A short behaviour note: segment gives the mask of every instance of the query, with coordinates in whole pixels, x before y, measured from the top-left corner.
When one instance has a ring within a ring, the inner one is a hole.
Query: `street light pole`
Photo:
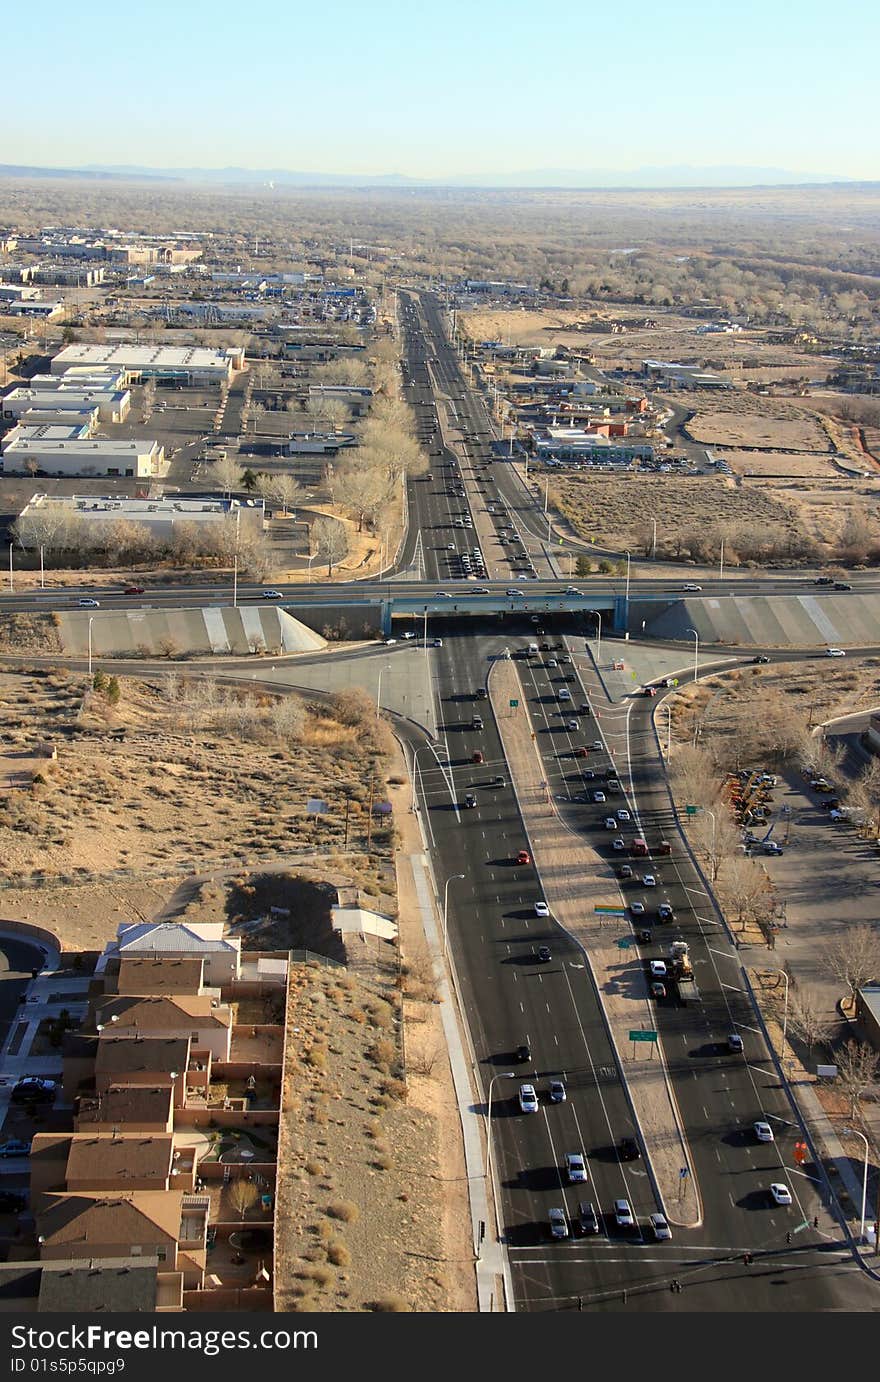
[[[92,676],[92,627],[94,619],[94,616],[90,616],[88,620],[88,674],[90,679]]]
[[[448,925],[448,893],[450,882],[457,880],[464,880],[465,875],[457,874],[459,875],[452,875],[446,879],[444,890],[443,921],[443,952],[445,957],[447,951]]]
[[[630,577],[631,555],[630,551],[626,551],[625,555],[627,560],[626,573],[625,598],[625,603],[627,612],[628,614],[628,606],[630,586]]]
[[[485,1178],[488,1185],[490,1175],[491,1161],[491,1125],[493,1089],[494,1083],[500,1078],[515,1078],[515,1072],[498,1072],[490,1078],[489,1085],[487,1111],[487,1146],[485,1172]]]
[[[9,585],[10,593],[14,593],[13,574],[13,542],[9,542]]]
[[[690,628],[686,631],[695,637],[694,675],[694,681],[698,681],[699,671],[699,634],[695,629]]]
[[[724,539],[722,536],[720,547],[720,561],[719,578],[723,580],[724,556]]]
[[[671,757],[672,728],[671,702],[667,700],[665,704],[665,708],[667,713],[667,747],[666,751],[667,763]]]
[[[307,567],[308,579],[307,583],[311,585],[311,569],[313,561],[318,554],[317,551],[309,556],[307,560]]]
[[[657,525],[656,518],[652,518],[652,560],[656,559],[656,547]]]
[[[596,662],[599,664],[601,652],[601,611],[594,611],[592,612],[597,619],[598,626],[597,629],[597,641]]]
[[[865,1152],[863,1172],[863,1180],[861,1206],[860,1241],[864,1238],[864,1230],[865,1226],[869,1146],[867,1137],[858,1129],[850,1127],[841,1130],[845,1133],[853,1134],[861,1138],[865,1145]]]
[[[233,607],[237,608],[237,552],[234,556],[234,574],[233,597]]]

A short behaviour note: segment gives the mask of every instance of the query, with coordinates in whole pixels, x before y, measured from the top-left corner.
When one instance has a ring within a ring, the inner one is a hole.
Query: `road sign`
[[[633,1042],[657,1042],[658,1032],[654,1030],[631,1030],[629,1033],[629,1039]]]
[[[509,702],[509,706],[514,709],[519,707],[519,700],[516,698],[511,698]]]
[[[679,1179],[685,1179],[689,1174],[689,1168],[686,1166],[680,1168],[679,1173]]]
[[[696,816],[699,812],[699,806],[689,804],[685,806],[685,811],[687,816]]]
[[[627,915],[626,910],[616,905],[611,905],[599,904],[594,907],[594,913],[602,915],[624,917]]]

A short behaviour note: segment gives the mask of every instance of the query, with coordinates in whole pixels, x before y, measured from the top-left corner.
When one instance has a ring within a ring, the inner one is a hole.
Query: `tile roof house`
[[[121,995],[199,994],[203,988],[203,972],[205,961],[203,956],[150,957],[135,955],[127,955],[120,958],[118,973],[115,984],[115,992]]]
[[[40,1312],[74,1313],[155,1312],[161,1309],[163,1292],[158,1276],[158,1258],[93,1259],[82,1263],[62,1261],[43,1263],[40,1275],[38,1306]],[[169,1285],[176,1279],[181,1304],[176,1308],[182,1308],[182,1277],[169,1273],[164,1276]]]
[[[181,1192],[136,1191],[131,1193],[107,1195],[68,1194],[48,1196],[46,1208],[37,1216],[38,1239],[42,1261],[123,1257],[154,1257],[163,1271],[182,1271],[186,1289],[200,1289],[204,1281],[209,1201],[207,1197],[186,1195]]]
[[[130,1084],[121,1076],[102,1093],[80,1095],[74,1114],[74,1130],[78,1132],[112,1131],[117,1130],[162,1133],[171,1133],[173,1126],[173,1092],[171,1079],[161,1084]]]
[[[166,956],[203,956],[205,960],[204,982],[211,986],[227,983],[240,976],[240,962],[241,942],[239,938],[225,936],[223,923],[164,922],[127,924],[119,927],[116,941],[110,943],[99,962],[98,970],[112,957],[136,955],[149,957]]]
[[[229,1060],[232,1025],[232,1009],[207,995],[185,995],[143,997],[126,995],[109,996],[92,1001],[92,1014],[99,1030],[106,1030],[111,1027],[115,1038],[122,1038],[127,1032],[131,1037],[152,1036],[191,1038],[193,1044],[208,1049],[215,1060]]]

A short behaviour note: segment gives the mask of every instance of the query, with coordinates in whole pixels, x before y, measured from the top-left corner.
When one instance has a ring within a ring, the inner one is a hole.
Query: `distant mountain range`
[[[273,184],[277,186],[427,189],[431,188],[494,189],[656,189],[841,184],[859,185],[859,180],[828,174],[794,172],[774,167],[672,165],[619,171],[603,169],[536,169],[508,174],[472,174],[433,179],[393,173],[381,175],[318,173],[283,169],[209,168],[158,168],[139,165],[87,165],[80,168],[56,168],[2,164],[0,178],[49,178],[111,180],[152,180],[236,185]]]

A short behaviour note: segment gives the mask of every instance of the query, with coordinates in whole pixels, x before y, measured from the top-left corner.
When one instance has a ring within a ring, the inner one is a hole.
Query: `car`
[[[618,779],[611,777],[606,779],[605,790],[613,794],[620,793],[621,789]]]
[[[77,602],[78,607],[83,608],[100,608],[99,601],[93,598],[80,598]]]
[[[618,809],[616,813],[617,820],[621,822],[629,822],[631,818],[630,812],[626,809]]]
[[[641,693],[644,697],[653,698],[657,696],[657,687],[650,685],[642,687]]]
[[[275,600],[284,598],[282,592],[274,589],[267,589],[262,591],[262,598],[270,600]],[[397,640],[389,640],[393,642]]]
[[[617,835],[612,842],[612,848],[616,851],[624,851],[626,848],[626,844],[624,840]]]
[[[604,746],[601,740],[595,740],[591,745],[592,750],[596,752],[601,752]]]
[[[551,1103],[559,1103],[566,1102],[566,1088],[564,1082],[559,1079],[550,1079],[548,1090]]]
[[[673,907],[667,901],[658,905],[657,912],[657,917],[660,922],[671,922],[674,918],[674,914]]]
[[[653,931],[647,926],[639,930],[637,938],[640,943],[649,944],[653,942]]]
[[[741,1035],[737,1033],[729,1033],[727,1039],[728,1049],[734,1053],[743,1053],[744,1049],[744,1044]]]
[[[443,648],[443,639],[440,637],[435,637],[433,641],[433,646],[436,648]]]
[[[584,782],[591,782],[595,780],[596,775],[594,771],[590,769],[581,771],[581,780]],[[585,801],[589,798],[585,796]]]
[[[523,592],[520,591],[514,588],[508,588],[505,593],[509,597],[515,597],[524,598]]]
[[[476,689],[475,694],[476,698],[480,700],[485,700],[488,696],[487,688],[485,686],[481,686]]]
[[[572,664],[572,658],[570,654],[564,654],[561,659],[561,663],[568,665]]]
[[[472,753],[471,758],[471,762],[475,764],[482,764],[484,761],[484,754],[478,750]]]
[[[829,647],[826,651],[826,657],[840,658],[846,656],[845,650],[835,647]]]
[[[535,915],[539,917],[549,917],[550,913],[548,904],[544,901],[537,901],[534,906]]]
[[[448,543],[447,546],[447,551],[454,552],[456,548],[454,543]]]
[[[772,1183],[769,1188],[771,1197],[776,1205],[785,1206],[790,1206],[792,1203],[792,1197],[789,1188],[783,1183]]]
[[[519,1091],[519,1100],[520,1108],[523,1113],[538,1113],[539,1107],[536,1091],[532,1084],[527,1083],[521,1085]]]
[[[765,855],[772,856],[782,856],[784,852],[783,848],[776,842],[772,840],[762,842],[762,850]]]
[[[657,981],[650,984],[650,996],[656,1000],[662,1000],[666,998],[667,994],[666,987],[662,982]]]
[[[656,877],[650,873],[645,873],[641,879],[642,885],[646,887],[656,887]]]
[[[562,1208],[555,1207],[550,1209],[548,1217],[549,1221],[551,1237],[557,1240],[567,1239],[569,1235],[568,1223],[565,1212]]]
[[[515,860],[516,864],[521,865],[528,865],[532,863],[530,853],[526,850],[522,849],[517,852]]]
[[[652,1213],[649,1217],[649,1222],[655,1241],[667,1241],[671,1240],[672,1236],[668,1223],[664,1215],[660,1213]]]
[[[515,1051],[514,1059],[516,1063],[523,1063],[531,1060],[530,1042],[526,1040],[519,1045]]]
[[[472,593],[476,595],[488,595],[491,593],[489,588],[476,588]],[[485,575],[485,572],[480,573]]]
[[[19,1212],[25,1207],[26,1201],[26,1197],[23,1193],[14,1191],[5,1190],[0,1192],[0,1212],[9,1213],[14,1213]]]
[[[702,592],[702,585],[689,582],[684,584],[681,588],[683,592]]]
[[[665,961],[661,960],[652,960],[650,963],[650,973],[652,978],[661,979],[665,978],[667,974],[667,967]]]
[[[757,655],[751,659],[753,664],[761,665],[762,664],[769,664],[770,660],[770,657],[766,655]]]
[[[124,588],[123,594],[127,596],[143,595],[145,591],[144,587],[132,585]]]
[[[592,1203],[582,1201],[578,1206],[578,1214],[577,1221],[579,1230],[582,1235],[599,1234],[600,1228],[597,1214]]]
[[[7,1158],[25,1156],[30,1155],[31,1145],[30,1141],[17,1138],[11,1138],[4,1141],[0,1146],[0,1158]]]
[[[577,731],[579,727],[577,719],[570,719],[566,721],[566,729],[572,732]]]
[[[536,959],[538,963],[548,963],[551,959],[551,952],[548,946],[542,945],[538,947],[536,954]]]
[[[835,581],[833,585],[833,589],[840,591],[852,591],[853,587],[850,583],[842,581]]]
[[[821,576],[816,578],[812,583],[816,585],[829,586],[834,584],[833,578],[829,576]]]
[[[644,916],[646,911],[644,902],[640,901],[635,901],[630,904],[630,911],[633,916]]]
[[[552,657],[547,660],[546,666],[555,668],[559,665],[556,658]]]
[[[615,1221],[618,1227],[634,1227],[634,1218],[632,1210],[628,1200],[625,1198],[614,1200],[614,1213]]]
[[[13,1102],[23,1102],[31,1100],[50,1101],[54,1099],[56,1090],[55,1080],[32,1076],[19,1079],[13,1089],[10,1097]]]
[[[637,1140],[631,1136],[626,1136],[621,1139],[619,1146],[619,1153],[621,1160],[626,1161],[637,1160],[641,1158],[641,1151]]]
[[[618,877],[622,879],[630,879],[634,876],[632,867],[628,864],[622,864],[618,870]]]
[[[571,1183],[584,1182],[588,1180],[584,1157],[582,1153],[570,1153],[565,1155],[566,1172],[567,1170],[568,1178]]]
[[[496,775],[493,779],[492,785],[496,787],[502,788],[506,787],[506,778],[502,775]]]
[[[465,808],[471,809],[476,807],[477,803],[476,796],[471,792],[467,792],[464,797],[463,804]]]
[[[773,1143],[775,1139],[772,1127],[769,1123],[763,1120],[758,1120],[753,1125],[753,1131],[758,1142],[763,1143]]]
[[[604,820],[604,828],[607,830],[615,830],[618,828],[618,824],[614,817],[606,817]]]
[[[590,715],[590,707],[588,702],[581,702],[579,706],[579,713],[585,715]]]
[[[571,692],[566,688],[561,688],[558,693],[558,699],[561,701],[571,701]]]
[[[577,746],[572,752],[572,756],[579,758],[584,758],[588,757],[588,749],[584,746]]]
[[[440,590],[434,592],[434,598],[451,598],[449,592]],[[450,544],[448,549],[454,550],[454,544]]]
[[[606,799],[604,791],[597,789],[592,794],[593,802],[597,804],[605,803]]]
[[[408,631],[403,633],[403,638],[408,641],[414,639],[416,635],[413,631]]]

